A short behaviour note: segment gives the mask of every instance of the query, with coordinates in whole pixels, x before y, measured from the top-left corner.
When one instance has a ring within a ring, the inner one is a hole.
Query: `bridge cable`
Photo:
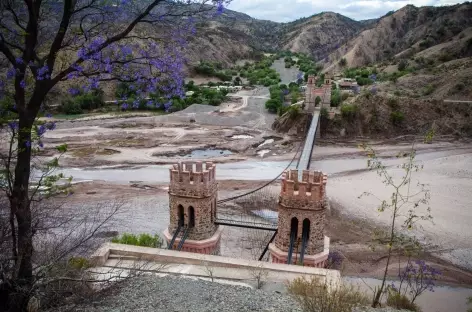
[[[243,194],[227,198],[217,201],[218,204],[224,203],[253,193],[262,189],[278,179],[286,170],[288,170],[296,158],[301,149],[301,147],[305,144],[299,144],[299,146],[291,161],[290,162],[280,174],[268,182],[258,188],[255,189]],[[302,142],[306,141],[306,136],[305,138]]]

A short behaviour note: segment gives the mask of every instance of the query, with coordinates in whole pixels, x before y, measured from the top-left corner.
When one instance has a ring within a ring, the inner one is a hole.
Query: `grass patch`
[[[100,156],[117,154],[121,152],[112,149],[106,148],[86,147],[85,148],[81,148],[75,149],[71,151],[71,155],[77,158],[81,158],[90,157],[94,155],[100,155]]]
[[[112,239],[112,242],[115,243],[130,245],[157,248],[161,248],[163,243],[162,239],[158,235],[142,234],[136,235],[134,234],[124,233],[120,236],[116,237]]]
[[[288,292],[301,306],[304,312],[334,311],[337,312],[351,312],[353,308],[360,306],[365,306],[369,304],[369,298],[357,288],[353,286],[339,285],[339,287],[331,289],[326,283],[315,277],[311,277],[310,279],[303,277],[299,277],[288,284]]]
[[[134,138],[132,139],[116,139],[110,140],[106,143],[109,145],[119,147],[134,147],[143,145],[142,139]]]

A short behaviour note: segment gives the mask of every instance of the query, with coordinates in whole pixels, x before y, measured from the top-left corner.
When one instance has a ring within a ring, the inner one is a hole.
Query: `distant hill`
[[[328,70],[337,69],[340,58],[346,58],[348,66],[353,67],[362,66],[396,58],[407,58],[417,55],[430,56],[448,53],[451,58],[459,58],[471,55],[469,43],[471,37],[472,17],[472,3],[466,3],[458,5],[441,7],[417,7],[410,5],[380,19],[372,28],[364,30],[331,53],[324,67]]]

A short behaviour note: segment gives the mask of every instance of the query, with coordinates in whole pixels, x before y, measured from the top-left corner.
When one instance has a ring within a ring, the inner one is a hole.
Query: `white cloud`
[[[255,18],[271,20],[279,22],[288,22],[303,17],[305,17],[322,12],[331,11],[341,14],[356,20],[360,20],[380,17],[392,10],[397,10],[408,4],[418,6],[432,6],[449,5],[459,3],[452,0],[419,0],[415,1],[401,0],[391,0],[387,1],[379,0],[360,0],[356,1],[342,0],[332,0],[328,1],[314,0],[233,0],[229,6],[229,9],[248,14]]]

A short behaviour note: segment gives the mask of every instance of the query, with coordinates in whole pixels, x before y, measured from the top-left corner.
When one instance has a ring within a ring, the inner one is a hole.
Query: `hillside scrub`
[[[334,119],[326,119],[324,129],[327,131],[322,131],[322,136],[329,138],[339,138],[340,131],[344,128],[345,136],[350,137],[368,136],[372,138],[388,138],[403,135],[424,135],[432,130],[438,135],[453,135],[457,137],[472,137],[472,107],[468,105],[454,105],[446,106],[440,101],[432,99],[416,99],[400,97],[385,97],[381,95],[373,95],[369,93],[358,96],[352,104],[341,106],[341,115],[336,115]],[[281,122],[275,122],[273,128],[282,132],[287,132],[300,121],[300,119],[289,124],[285,123],[280,127]],[[276,123],[280,126],[275,127]]]
[[[248,79],[250,85],[263,85],[267,87],[269,86],[278,84],[280,81],[280,76],[274,69],[270,68],[274,60],[274,57],[264,57],[262,60],[254,64],[247,63],[240,72],[240,76]]]
[[[232,76],[237,74],[237,72],[235,73],[230,70],[223,70],[221,63],[215,63],[207,61],[200,61],[200,63],[194,67],[195,72],[198,74],[211,77],[216,77],[222,80],[223,81],[230,81],[232,80]]]

